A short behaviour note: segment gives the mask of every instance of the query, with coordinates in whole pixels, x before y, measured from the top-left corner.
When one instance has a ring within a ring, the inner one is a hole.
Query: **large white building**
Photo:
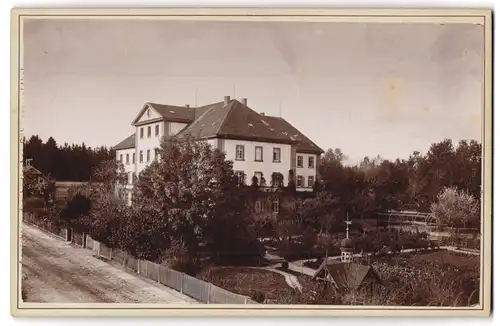
[[[311,191],[318,176],[318,160],[323,150],[285,120],[279,117],[273,117],[258,113],[248,107],[246,98],[239,101],[226,96],[223,101],[199,107],[165,105],[153,103],[146,103],[132,122],[136,132],[115,146],[117,160],[122,162],[129,178],[127,189],[131,190],[136,176],[154,159],[161,140],[164,136],[189,135],[208,142],[226,153],[226,159],[232,160],[235,173],[241,176],[247,176],[242,181],[250,184],[253,176],[263,176],[269,186],[273,172],[284,176],[284,185],[288,183],[289,172],[293,171],[297,191]]]

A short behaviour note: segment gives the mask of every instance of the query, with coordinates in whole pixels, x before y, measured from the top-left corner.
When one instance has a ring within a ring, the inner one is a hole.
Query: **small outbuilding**
[[[327,281],[333,283],[336,289],[351,290],[356,290],[363,286],[372,286],[376,284],[382,284],[382,281],[380,277],[375,271],[372,266],[351,262],[333,262],[327,263],[325,259],[313,275],[313,279]]]

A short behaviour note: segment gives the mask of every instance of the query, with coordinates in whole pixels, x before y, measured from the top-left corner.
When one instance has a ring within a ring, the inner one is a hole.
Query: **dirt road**
[[[21,269],[26,278],[23,283],[26,293],[26,302],[75,303],[196,303],[195,300],[167,287],[142,277],[124,271],[92,256],[91,250],[73,247],[65,242],[49,235],[34,227],[22,224],[22,264]]]

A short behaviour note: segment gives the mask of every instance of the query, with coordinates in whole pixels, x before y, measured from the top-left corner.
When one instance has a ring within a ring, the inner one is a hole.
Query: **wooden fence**
[[[33,225],[41,229],[46,232],[80,247],[92,250],[94,255],[98,257],[117,262],[125,269],[132,271],[166,286],[176,290],[202,303],[219,304],[256,304],[258,303],[245,296],[233,293],[201,280],[169,268],[146,260],[137,259],[126,252],[118,249],[112,249],[97,241],[92,239],[88,234],[77,232],[69,228],[61,228],[60,232],[48,230],[42,226],[37,224],[36,220],[23,213],[23,221]]]
[[[256,304],[257,302],[253,301],[248,297],[227,291],[212,284],[164,266],[145,260],[136,259],[123,250],[109,248],[103,244],[93,240],[93,249],[96,256],[117,262],[124,268],[155,281],[191,297],[202,303],[217,304]]]

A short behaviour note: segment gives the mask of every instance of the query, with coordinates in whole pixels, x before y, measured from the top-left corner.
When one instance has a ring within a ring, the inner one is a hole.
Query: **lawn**
[[[293,289],[289,287],[285,280],[284,276],[270,271],[246,267],[232,267],[210,266],[197,275],[197,277],[229,291],[235,293],[251,297],[254,301],[259,301],[257,297],[260,296],[266,299],[266,303],[279,303],[282,297],[289,296],[294,293]]]

